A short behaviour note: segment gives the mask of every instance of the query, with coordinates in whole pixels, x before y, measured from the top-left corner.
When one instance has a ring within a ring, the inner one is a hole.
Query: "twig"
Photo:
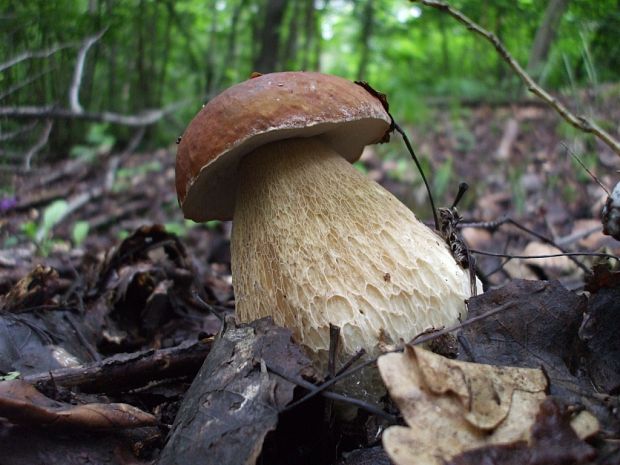
[[[0,107],[0,116],[5,117],[10,117],[18,119],[46,119],[50,118],[57,119],[71,119],[104,122],[129,126],[147,126],[155,123],[168,114],[187,104],[190,100],[185,100],[181,102],[177,102],[161,109],[148,110],[136,115],[127,115],[110,112],[93,113],[85,111],[81,113],[77,113],[70,109],[60,108],[52,105],[44,106],[29,106],[7,107]]]
[[[350,397],[329,391],[323,391],[319,393],[324,397],[331,400],[339,401],[353,405],[367,411],[372,414],[382,417],[393,423],[397,423],[398,419],[394,416],[389,414],[375,405],[363,401],[359,399]],[[267,369],[276,375],[288,381],[309,391],[312,393],[318,390],[317,386],[305,380],[289,376],[270,366],[267,366]],[[288,406],[281,412],[288,410]]]
[[[28,150],[24,157],[23,167],[26,172],[30,171],[32,158],[47,144],[53,126],[53,122],[51,119],[47,119],[44,129],[41,133],[39,138],[35,144]]]
[[[445,12],[451,15],[459,22],[463,24],[470,30],[482,36],[493,45],[499,54],[509,65],[526,85],[528,90],[551,106],[562,118],[574,127],[595,136],[611,148],[616,154],[620,156],[620,142],[610,134],[604,130],[593,121],[584,116],[578,116],[574,114],[560,102],[546,91],[536,84],[529,74],[523,69],[507,50],[497,36],[483,28],[461,12],[450,5],[441,1],[431,0],[409,0],[413,3],[419,3]]]
[[[108,169],[104,181],[104,188],[108,191],[112,189],[116,178],[117,169],[125,160],[125,159],[135,151],[144,136],[146,130],[144,126],[141,126],[132,137],[122,153],[111,158],[108,164]]]
[[[13,131],[5,133],[0,134],[0,141],[4,141],[12,139],[19,136],[20,135],[33,129],[39,123],[36,121],[32,121],[32,122],[25,126],[20,127],[17,129]]]
[[[319,386],[315,386],[313,390],[298,400],[288,405],[283,411],[286,411],[294,408],[302,403],[319,394],[343,379],[352,375],[376,363],[378,357],[374,357],[326,381]],[[456,331],[501,312],[512,306],[514,302],[507,302],[478,316],[454,326],[446,328],[419,338],[413,340],[410,344],[417,345],[435,339],[448,333]],[[403,348],[385,353],[398,352],[402,352]],[[534,293],[541,292],[542,289],[534,292]]]
[[[59,51],[66,48],[73,47],[77,44],[74,43],[68,43],[64,44],[60,44],[44,50],[32,52],[24,52],[11,59],[6,62],[0,64],[0,73],[7,69],[19,63],[28,59],[37,58],[46,58]]]
[[[608,258],[620,261],[620,257],[611,254],[590,252],[570,252],[554,254],[536,255],[517,255],[498,253],[470,249],[470,252],[482,255],[497,257],[516,259],[541,259],[559,257],[566,257],[587,256]]]
[[[329,349],[328,362],[328,373],[329,377],[334,377],[336,373],[336,360],[338,349],[339,344],[340,328],[337,326],[330,323],[329,327],[330,331]]]
[[[87,191],[79,194],[70,199],[54,226],[55,227],[76,211],[81,208],[92,200],[104,195],[104,189],[101,187],[95,187]],[[45,227],[46,226],[42,224],[38,230],[35,237],[35,241],[39,243],[44,239],[46,234],[49,232]]]
[[[523,225],[509,217],[502,218],[504,219],[491,222],[482,222],[464,221],[459,223],[458,227],[461,228],[468,227],[481,229],[485,229],[490,231],[494,231],[505,224],[510,224],[545,243],[555,247],[563,253],[581,269],[586,273],[589,273],[589,268],[575,258],[580,255],[570,255],[561,245],[541,234]]]
[[[22,80],[18,83],[10,87],[0,94],[0,101],[15,92],[25,87],[39,78],[57,68],[57,66],[53,66]]]
[[[69,93],[69,101],[71,110],[79,115],[84,111],[79,101],[79,93],[81,85],[86,55],[89,50],[103,35],[107,31],[107,27],[98,33],[88,38],[83,42],[78,54],[77,58],[72,82]]]
[[[433,216],[436,231],[439,231],[440,226],[439,221],[437,214],[437,210],[435,206],[431,190],[421,165],[405,132],[399,125],[394,122],[394,129],[399,133],[400,133],[411,156],[420,174],[428,194]]]
[[[49,372],[25,376],[24,380],[32,384],[41,383],[52,383],[69,388],[76,387],[86,392],[99,392],[122,391],[146,385],[151,381],[156,380],[192,375],[197,372],[211,348],[212,340],[207,340],[188,344],[184,343],[178,346],[171,348],[118,355],[105,359],[100,362],[88,364],[80,367],[64,368],[54,370]]]

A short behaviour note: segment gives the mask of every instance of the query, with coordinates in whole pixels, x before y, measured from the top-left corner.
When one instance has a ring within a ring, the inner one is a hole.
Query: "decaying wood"
[[[291,331],[274,326],[270,319],[263,319],[238,327],[229,318],[225,330],[215,341],[212,349],[203,366],[186,394],[171,431],[170,438],[160,457],[159,465],[195,463],[220,465],[225,463],[254,464],[261,451],[266,434],[277,426],[279,410],[291,401],[293,395],[294,384],[268,372],[266,365],[277,367],[278,371],[297,378],[310,369],[310,361],[291,340]]]
[[[157,350],[148,350],[136,353],[116,355],[98,362],[79,367],[58,369],[49,372],[26,376],[24,380],[32,384],[48,384],[70,388],[78,388],[84,392],[92,392],[103,393],[124,391],[143,386],[152,381],[183,376],[194,376],[212,347],[212,340],[208,339],[191,343],[183,343],[176,347]]]

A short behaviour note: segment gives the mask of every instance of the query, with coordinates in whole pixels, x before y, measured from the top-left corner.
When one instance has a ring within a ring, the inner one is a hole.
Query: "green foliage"
[[[35,241],[40,244],[45,240],[49,238],[53,228],[61,221],[68,212],[69,206],[65,200],[60,199],[53,202],[45,208],[41,221],[35,235]]]
[[[18,379],[21,377],[21,373],[17,371],[12,371],[8,372],[4,375],[0,376],[0,381],[9,381]]]
[[[119,192],[125,190],[131,183],[134,177],[143,176],[149,173],[158,173],[162,171],[162,166],[160,162],[156,160],[132,167],[120,168],[116,174],[116,179],[112,189],[115,192]]]
[[[1,89],[24,85],[3,99],[3,106],[57,105],[65,108],[80,42],[107,27],[106,32],[87,54],[80,96],[82,107],[90,113],[112,112],[134,114],[182,101],[192,102],[147,131],[146,143],[157,146],[173,142],[203,102],[222,89],[249,76],[262,49],[277,50],[275,67],[266,71],[307,69],[319,70],[353,79],[361,77],[389,96],[395,117],[419,124],[428,119],[427,98],[489,100],[518,96],[523,87],[490,45],[443,12],[403,0],[372,0],[371,27],[366,28],[369,1],[340,0],[336,1],[291,0],[283,4],[282,22],[273,26],[278,32],[278,43],[260,44],[268,0],[253,2],[245,0],[184,0],[160,2],[148,0],[125,2],[56,0],[52,2],[0,0],[4,14],[0,19],[0,56],[7,60],[23,52],[44,50],[56,44],[70,45],[48,57],[26,60],[0,73]],[[540,77],[551,90],[620,79],[620,11],[617,0],[571,0],[561,21]],[[535,35],[548,3],[537,0],[453,0],[449,2],[499,37],[521,65],[527,65]],[[53,127],[49,146],[52,154],[91,158],[127,143],[134,133],[134,128],[68,120]],[[362,56],[368,55],[366,67],[360,67]]]
[[[109,152],[115,144],[115,137],[110,132],[110,124],[92,124],[89,128],[85,140],[86,144],[82,145],[76,145],[72,147],[70,153],[73,158],[84,158],[90,161],[94,160],[98,156]]]
[[[80,246],[86,239],[90,230],[90,226],[88,222],[84,221],[77,221],[74,225],[72,231],[72,241],[76,247]]]

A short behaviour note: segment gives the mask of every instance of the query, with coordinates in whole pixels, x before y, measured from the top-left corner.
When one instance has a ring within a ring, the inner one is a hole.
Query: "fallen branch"
[[[35,143],[28,151],[24,157],[24,171],[30,171],[32,158],[47,144],[53,125],[53,121],[51,119],[47,119],[44,128],[40,135],[39,139]]]
[[[0,117],[9,117],[17,119],[71,119],[104,122],[129,126],[147,126],[155,123],[164,117],[187,103],[187,101],[177,102],[162,109],[153,110],[149,110],[136,115],[126,115],[110,112],[103,112],[99,113],[87,112],[77,113],[70,109],[60,108],[54,105],[44,106],[29,106],[7,107],[0,107]]]
[[[25,376],[24,381],[33,384],[47,383],[68,388],[77,388],[85,392],[118,392],[140,387],[147,385],[151,381],[187,376],[194,376],[199,369],[210,350],[212,343],[211,339],[192,343],[184,343],[172,348],[144,351],[131,354],[122,354],[111,357],[98,362],[78,367],[57,369],[49,372]]]
[[[584,116],[578,116],[574,114],[560,102],[537,84],[534,81],[531,77],[518,63],[507,50],[497,36],[483,28],[461,12],[450,5],[441,1],[431,0],[409,0],[413,3],[421,3],[427,6],[432,7],[449,14],[459,22],[463,24],[470,30],[482,36],[493,45],[499,54],[509,65],[526,85],[528,90],[551,106],[566,121],[574,127],[588,133],[592,134],[611,148],[616,154],[620,156],[620,142],[615,138],[590,119]]]

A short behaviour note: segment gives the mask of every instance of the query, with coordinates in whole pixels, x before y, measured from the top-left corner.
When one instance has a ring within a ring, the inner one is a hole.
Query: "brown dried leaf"
[[[57,271],[53,268],[41,265],[37,265],[33,270],[17,282],[5,296],[2,303],[2,310],[7,311],[18,311],[44,305],[57,304],[52,299],[56,296],[62,285]]]
[[[481,464],[490,465],[563,465],[567,464],[576,465],[588,463],[596,456],[595,449],[580,439],[573,429],[574,427],[569,410],[553,398],[548,398],[542,403],[531,431],[531,438],[529,442],[521,441],[509,444],[492,445],[467,451],[453,458],[447,465],[477,465]]]
[[[523,262],[529,265],[537,266],[556,274],[568,274],[575,271],[577,269],[577,265],[566,256],[554,256],[556,257],[540,258],[532,258],[524,259]],[[557,255],[563,252],[555,246],[536,241],[528,243],[521,255],[532,256]]]
[[[20,380],[13,380],[0,382],[0,416],[6,418],[13,423],[23,425],[64,427],[79,428],[94,430],[141,427],[156,424],[156,418],[152,415],[127,404],[115,403],[108,404],[96,403],[80,405],[71,405],[53,400],[43,395],[30,384]]]
[[[384,447],[396,465],[439,465],[465,450],[490,444],[505,443],[526,440],[540,404],[545,397],[546,379],[542,370],[474,364],[450,360],[419,348],[407,346],[405,352],[388,354],[379,358],[378,364],[381,375],[392,397],[399,407],[409,427],[394,426],[388,429],[383,436]]]

